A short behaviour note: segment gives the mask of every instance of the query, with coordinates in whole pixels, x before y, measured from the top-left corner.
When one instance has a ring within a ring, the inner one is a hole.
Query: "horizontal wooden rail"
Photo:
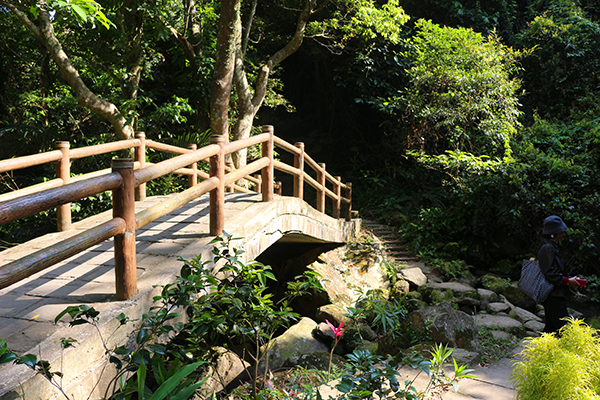
[[[47,163],[56,161],[62,158],[62,154],[60,150],[55,150],[44,153],[10,159],[0,161],[0,173],[5,172],[26,168]]]
[[[269,134],[263,133],[252,137],[225,144],[224,149],[225,154],[230,154],[240,150],[248,147],[266,142],[269,138]]]
[[[57,178],[10,193],[0,195],[0,225],[50,209],[57,208],[58,230],[70,230],[70,203],[109,190],[113,190],[113,219],[95,228],[86,231],[15,261],[0,267],[0,288],[5,287],[112,237],[114,242],[117,299],[126,299],[134,295],[137,289],[135,243],[135,231],[160,217],[168,214],[204,194],[210,193],[210,234],[219,236],[224,226],[224,192],[232,190],[249,193],[250,189],[236,184],[241,180],[250,181],[261,194],[264,202],[272,200],[274,191],[282,195],[281,182],[275,182],[274,169],[294,176],[294,196],[302,198],[304,181],[317,190],[317,210],[324,211],[325,198],[333,199],[333,216],[340,218],[340,204],[346,204],[346,218],[350,219],[352,198],[352,185],[342,183],[340,177],[334,177],[327,171],[324,164],[318,164],[306,154],[303,143],[291,144],[275,136],[271,126],[262,126],[262,134],[229,143],[224,136],[211,136],[209,145],[198,149],[193,145],[183,148],[146,139],[144,133],[137,133],[135,139],[72,149],[68,142],[57,142],[55,151],[0,161],[0,173],[56,161]],[[171,173],[187,175],[189,188],[136,214],[134,200],[143,200],[146,195],[145,183]],[[135,149],[135,159],[113,159],[112,168],[72,177],[69,166],[73,160],[132,148]],[[262,145],[262,157],[238,169],[225,167],[225,155],[256,145]],[[172,153],[177,155],[155,164],[146,162],[146,148]],[[274,145],[294,155],[294,167],[273,158]],[[209,173],[198,169],[198,162],[209,162]],[[317,173],[316,180],[304,170],[305,163]],[[333,189],[327,188],[327,182],[331,183]],[[258,170],[260,175],[252,177]]]
[[[11,192],[0,195],[0,202],[6,201],[45,190],[61,186],[64,184],[62,179],[57,178],[49,181],[44,182]],[[80,182],[87,179],[94,178],[109,174],[111,173],[111,168],[100,170],[76,176],[70,178],[70,183]],[[134,169],[138,169],[140,165],[137,161],[134,164]]]
[[[195,151],[184,154],[178,156],[155,164],[135,172],[135,185],[137,186],[142,183],[144,183],[189,165],[193,163],[215,155],[220,151],[220,147],[215,145],[209,145]]]
[[[150,207],[136,214],[136,229],[139,229],[159,218],[173,211],[195,199],[211,191],[219,185],[219,181],[214,176],[182,192],[170,197],[166,200]]]
[[[152,149],[175,154],[185,154],[193,151],[192,150],[185,148],[180,147],[157,142],[150,140],[146,140],[146,147]]]
[[[88,230],[82,232],[72,237],[55,244],[53,246],[39,250],[27,256],[0,267],[0,290],[23,279],[43,270],[57,263],[65,260],[93,246],[124,232],[125,228],[125,221],[120,218],[115,218]]]
[[[130,140],[126,140],[96,145],[80,148],[72,149],[69,151],[69,155],[70,159],[77,159],[91,156],[104,154],[121,150],[137,147],[141,144],[139,139],[132,139]]]
[[[249,164],[244,167],[237,170],[226,175],[225,176],[225,185],[229,185],[243,178],[248,175],[249,175],[266,167],[269,165],[269,159],[263,157]]]
[[[295,146],[276,136],[274,138],[274,144],[282,149],[283,149],[295,155],[299,155],[301,152],[301,150]]]
[[[4,224],[54,208],[62,204],[71,202],[119,187],[123,183],[120,175],[115,173],[111,173],[98,177],[88,179],[35,193],[0,203],[0,224]]]

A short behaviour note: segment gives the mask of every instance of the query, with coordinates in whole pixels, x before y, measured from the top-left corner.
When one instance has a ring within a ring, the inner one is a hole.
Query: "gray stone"
[[[499,299],[498,295],[494,292],[490,290],[482,288],[478,288],[477,291],[481,301],[487,301],[488,303],[497,302]]]
[[[443,290],[451,290],[456,293],[465,294],[472,292],[475,292],[475,289],[472,287],[463,283],[457,282],[444,282],[440,283],[428,283],[428,287],[432,289]]]
[[[274,370],[284,365],[285,362],[289,362],[294,363],[304,354],[322,351],[327,353],[330,349],[324,344],[316,339],[312,336],[312,332],[318,324],[309,318],[304,317],[295,325],[289,328],[285,333],[269,342],[269,351],[268,355],[269,359],[269,369]],[[265,356],[259,363],[259,374],[265,374]]]
[[[503,316],[485,315],[479,314],[473,317],[474,323],[479,327],[485,327],[498,329],[506,331],[510,333],[517,334],[521,332],[522,328],[522,324],[514,319],[509,317]]]
[[[522,308],[518,307],[514,307],[510,310],[515,314],[515,319],[523,323],[525,323],[529,321],[534,321],[541,322],[542,320],[541,318],[534,314]]]
[[[410,286],[409,282],[403,279],[399,279],[394,285],[392,289],[392,294],[394,298],[398,298],[402,297],[407,294],[410,290]]]
[[[423,273],[421,269],[414,267],[416,268],[411,268],[400,270],[398,273],[399,278],[403,279],[407,281],[411,284],[418,287],[425,285],[427,282],[427,276]]]
[[[311,353],[303,354],[293,360],[286,360],[283,366],[291,368],[298,366],[302,367],[306,369],[315,370],[327,371],[329,367],[329,362],[330,352],[313,352]],[[344,361],[344,358],[336,354],[332,355],[332,364],[338,364]]]
[[[451,355],[459,366],[463,365],[467,365],[470,367],[476,366],[480,362],[480,357],[479,353],[475,352],[468,351],[464,349],[458,348],[454,348]]]
[[[470,351],[479,351],[480,347],[478,340],[478,331],[471,317],[465,313],[461,311],[454,310],[449,302],[443,302],[434,306],[427,307],[420,310],[414,311],[409,314],[405,323],[410,323],[413,329],[419,331],[425,329],[434,342],[439,343],[446,344],[452,347],[458,347],[466,349]]]
[[[487,309],[489,312],[496,313],[504,312],[510,310],[510,309],[509,305],[503,302],[494,302],[489,304]]]
[[[503,340],[507,341],[511,340],[512,336],[508,333],[504,331],[499,330],[495,330],[491,331],[492,338],[499,340]]]
[[[197,390],[192,398],[198,400],[209,398],[215,393],[219,392],[226,388],[232,382],[238,380],[246,379],[247,375],[246,371],[250,366],[250,364],[242,360],[234,353],[224,348],[215,348],[215,354],[211,361],[207,372],[202,376],[207,378],[206,382]]]
[[[545,324],[541,322],[533,320],[532,320],[525,322],[524,325],[523,325],[527,331],[539,332],[543,332]]]
[[[343,322],[346,324],[350,322],[350,318],[343,315],[349,313],[346,306],[340,303],[336,303],[332,304],[329,304],[319,307],[316,312],[315,318],[318,323],[323,323],[327,320],[336,325],[339,325],[338,321]]]

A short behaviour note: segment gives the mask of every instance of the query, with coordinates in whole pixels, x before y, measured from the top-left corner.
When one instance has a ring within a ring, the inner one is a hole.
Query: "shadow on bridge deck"
[[[124,313],[131,319],[139,319],[149,308],[158,290],[154,286],[173,282],[182,265],[178,257],[189,258],[198,255],[210,260],[212,247],[209,243],[213,238],[209,236],[208,195],[202,197],[144,227],[136,232],[138,294],[128,301],[116,301],[115,288],[113,242],[107,241],[0,291],[0,335],[17,354],[31,353],[51,362],[53,371],[60,370],[64,376],[62,384],[72,399],[103,397],[108,380],[114,375],[114,368],[106,364],[105,352],[96,332],[89,324],[68,328],[68,317],[54,324],[55,317],[69,305],[85,304],[100,310],[100,330],[109,348],[124,344],[130,338],[131,332],[137,325],[131,324],[118,329],[117,315]],[[355,234],[360,222],[337,220],[318,212],[299,199],[277,196],[273,202],[263,203],[260,195],[246,194],[228,194],[225,209],[225,231],[237,238],[233,245],[246,251],[246,259],[253,259],[278,240],[320,243],[344,243]],[[19,398],[24,391],[27,399],[51,399],[60,397],[46,380],[22,365],[5,364],[0,366],[0,400]],[[49,234],[0,253],[0,266],[110,219],[112,215],[110,211],[76,223],[72,231]],[[80,343],[76,348],[62,351],[59,344],[62,337],[72,337]],[[161,201],[166,197],[156,196],[136,204],[136,213]]]

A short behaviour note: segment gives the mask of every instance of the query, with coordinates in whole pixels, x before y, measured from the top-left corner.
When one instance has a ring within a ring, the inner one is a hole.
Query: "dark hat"
[[[544,220],[543,227],[543,235],[556,235],[567,230],[567,226],[560,217],[556,216],[549,216]]]

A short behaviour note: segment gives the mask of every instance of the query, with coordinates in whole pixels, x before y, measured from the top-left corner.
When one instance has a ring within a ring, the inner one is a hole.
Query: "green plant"
[[[286,294],[280,301],[274,302],[272,294],[267,292],[267,280],[276,280],[269,267],[255,261],[244,263],[240,260],[241,250],[230,247],[231,236],[224,232],[224,238],[218,237],[213,240],[213,262],[203,261],[198,257],[186,260],[177,282],[166,286],[163,291],[173,306],[182,306],[187,307],[188,322],[183,328],[179,338],[173,345],[182,353],[190,349],[207,351],[216,344],[225,343],[241,357],[245,354],[251,358],[254,364],[254,369],[252,373],[253,395],[258,392],[259,362],[264,358],[265,376],[269,370],[268,356],[270,340],[277,331],[288,326],[298,315],[288,305],[295,297],[322,290],[316,275],[311,273],[296,277],[293,281],[288,283]]]
[[[349,361],[346,366],[347,372],[343,374],[340,383],[335,387],[344,394],[337,399],[370,399],[376,396],[380,398],[391,398],[411,400],[420,400],[433,393],[451,386],[457,392],[460,379],[474,377],[468,373],[472,371],[464,366],[459,366],[453,358],[452,364],[448,363],[453,350],[439,344],[435,346],[431,352],[432,360],[426,361],[419,357],[407,358],[400,353],[398,356],[384,360],[381,356],[372,355],[368,351],[357,350],[348,356]],[[400,375],[397,366],[405,365],[420,369],[419,374],[412,380],[406,380],[403,389],[397,379]],[[429,377],[428,385],[421,391],[417,391],[412,384],[421,372],[425,372]],[[451,365],[455,368],[452,376],[448,375],[444,369]]]
[[[526,339],[523,350],[520,354],[522,360],[514,365],[511,379],[517,392],[518,399],[523,400],[545,399],[549,400],[576,399],[595,399],[600,398],[600,338],[597,330],[587,325],[582,321],[571,318],[558,334],[543,333],[540,337]]]
[[[340,383],[335,386],[342,394],[338,399],[370,399],[378,396],[381,398],[417,399],[416,390],[411,385],[412,382],[406,384],[405,388],[401,390],[398,380],[400,374],[388,361],[384,361],[381,356],[373,355],[367,350],[356,350],[347,356],[348,360],[346,367],[347,372],[343,374]],[[425,367],[428,365],[424,362],[421,366]]]
[[[402,302],[396,299],[389,300],[385,299],[380,291],[374,290],[368,290],[367,293],[361,295],[357,303],[356,307],[348,307],[349,313],[345,315],[357,322],[364,320],[377,331],[389,335],[393,338],[395,338],[400,326],[406,317],[407,311]]]
[[[481,346],[481,350],[480,354],[481,356],[480,364],[485,365],[491,364],[503,358],[510,358],[512,355],[512,350],[518,345],[518,341],[514,336],[509,334],[509,339],[499,339],[494,337],[492,333],[492,329],[485,327],[481,327],[479,330],[479,342]]]

